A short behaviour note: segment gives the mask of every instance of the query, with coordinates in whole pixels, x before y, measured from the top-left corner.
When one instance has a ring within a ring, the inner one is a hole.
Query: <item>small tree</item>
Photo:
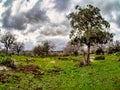
[[[101,15],[100,13],[100,9],[91,5],[87,5],[87,7],[85,8],[81,8],[81,7],[77,5],[75,8],[76,11],[71,13],[67,16],[70,21],[70,23],[72,28],[70,36],[71,40],[78,43],[82,43],[87,46],[87,57],[84,61],[84,65],[89,65],[90,61],[90,49],[91,45],[101,43],[100,37],[101,37],[101,33],[103,35],[105,35],[105,37],[102,37],[104,39],[101,39],[106,41],[103,43],[107,43],[110,39],[111,41],[112,37],[112,34],[111,34],[107,31],[110,27],[110,24],[105,20],[104,19]],[[107,40],[106,36],[109,35],[111,35],[111,36],[108,37],[111,37]],[[108,33],[110,34],[107,34]]]
[[[45,56],[49,55],[49,52],[55,47],[53,43],[49,41],[43,41],[42,43],[44,55],[47,55]]]
[[[15,42],[12,47],[13,51],[15,51],[19,56],[20,52],[22,52],[24,49],[24,43],[20,42]]]
[[[80,45],[76,44],[71,43],[73,42],[68,42],[68,43],[64,49],[65,50],[63,50],[65,55],[78,55],[78,53]]]
[[[34,55],[41,56],[43,56],[44,55],[43,51],[43,47],[40,45],[38,45],[34,47],[33,50]]]
[[[6,32],[1,38],[1,43],[3,43],[6,49],[6,54],[8,54],[8,50],[12,48],[11,47],[16,40],[15,36],[9,32]]]
[[[34,47],[33,51],[35,55],[41,56],[45,56],[44,55],[46,56],[49,55],[50,51],[54,48],[54,44],[53,44],[49,41],[43,41],[42,44],[35,47]]]

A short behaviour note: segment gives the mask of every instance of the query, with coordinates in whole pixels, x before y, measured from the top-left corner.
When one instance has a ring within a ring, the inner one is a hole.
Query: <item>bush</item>
[[[0,66],[4,60],[3,57],[0,57]]]
[[[116,56],[119,57],[120,57],[120,52],[115,53]]]
[[[4,65],[8,67],[15,68],[16,67],[13,60],[9,57],[8,57],[5,59],[1,58],[0,63],[2,65]]]
[[[98,55],[100,56],[96,56],[95,59],[96,60],[105,60],[105,56],[103,55]]]
[[[95,53],[97,54],[95,55],[104,55],[104,51],[100,48],[98,48]]]
[[[6,55],[4,53],[0,53],[0,57],[5,57]]]
[[[117,61],[120,61],[120,52],[118,52],[114,54],[117,56]]]

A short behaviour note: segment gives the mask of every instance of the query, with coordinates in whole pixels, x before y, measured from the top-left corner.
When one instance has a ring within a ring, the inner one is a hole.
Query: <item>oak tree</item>
[[[90,48],[92,44],[104,43],[104,44],[108,42],[110,40],[112,40],[113,35],[110,33],[109,32],[110,24],[104,19],[100,13],[100,9],[91,5],[87,5],[87,7],[83,8],[77,5],[75,8],[75,11],[71,13],[67,16],[70,21],[70,22],[72,29],[70,35],[70,39],[75,42],[80,43],[81,43],[87,46],[87,52],[86,59],[84,61],[84,65],[89,65],[90,61]]]

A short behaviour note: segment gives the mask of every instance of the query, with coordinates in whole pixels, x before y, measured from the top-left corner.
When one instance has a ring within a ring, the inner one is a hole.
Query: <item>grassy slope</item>
[[[22,65],[35,65],[40,67],[40,69],[39,69],[43,74],[44,75],[39,75],[39,74],[35,77],[36,76],[32,73],[27,74],[20,72],[16,72],[10,71],[6,72],[2,72],[0,73],[9,74],[9,76],[5,82],[0,82],[0,90],[120,90],[120,62],[118,62],[117,63],[116,58],[117,57],[109,55],[111,56],[106,56],[106,60],[102,61],[103,60],[99,61],[92,62],[90,66],[84,67],[79,67],[75,65],[79,63],[79,62],[72,60],[79,60],[77,59],[81,57],[75,57],[71,56],[67,57],[62,57],[61,61],[60,59],[59,61],[58,57],[48,57],[44,58],[36,57],[35,58],[23,56],[12,56],[12,57],[17,65],[17,66]],[[33,60],[33,62],[28,62],[30,63],[25,62],[25,58],[26,60],[28,58]],[[58,69],[59,70],[60,68],[60,72],[53,72]],[[17,77],[17,78],[14,77],[18,76]]]

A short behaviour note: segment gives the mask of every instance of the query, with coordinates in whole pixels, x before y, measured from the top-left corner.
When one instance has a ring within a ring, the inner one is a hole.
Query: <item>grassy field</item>
[[[115,59],[118,57],[111,55],[106,55],[106,56],[105,60],[99,60],[91,62],[91,66],[81,67],[78,66],[79,62],[79,60],[82,60],[81,56],[74,56],[54,57],[35,57],[25,56],[21,56],[11,55],[12,59],[15,61],[16,69],[10,69],[7,71],[0,71],[0,90],[120,90],[120,62],[119,62]]]

